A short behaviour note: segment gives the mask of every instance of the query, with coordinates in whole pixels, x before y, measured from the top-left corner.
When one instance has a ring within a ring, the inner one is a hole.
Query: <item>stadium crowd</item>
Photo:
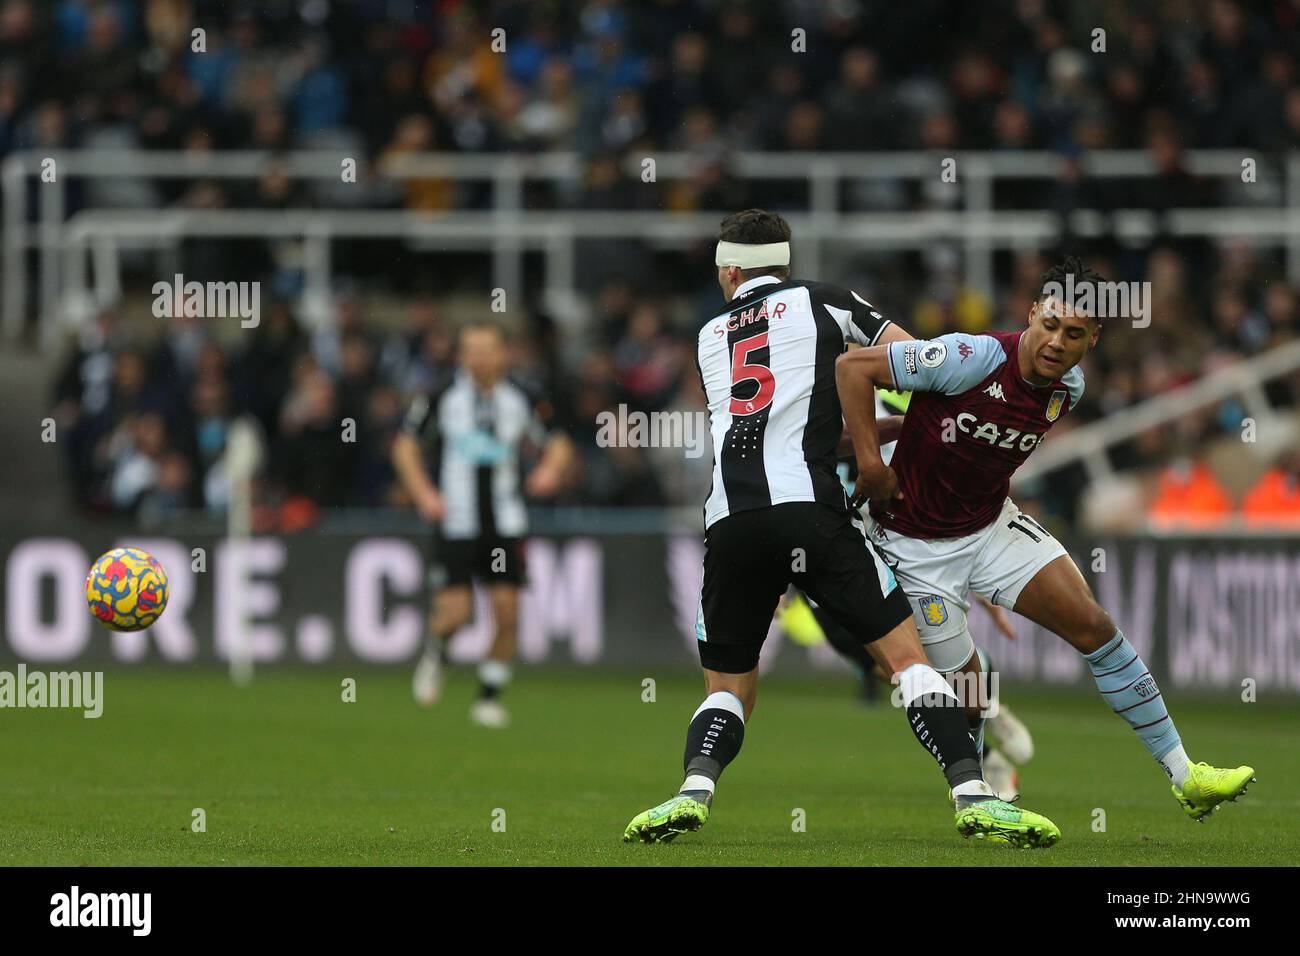
[[[809,201],[801,183],[737,180],[727,164],[739,151],[1054,150],[1071,160],[1057,181],[1015,182],[997,193],[998,207],[1054,210],[1249,205],[1242,188],[1189,173],[1186,149],[1247,148],[1264,163],[1300,148],[1300,8],[1288,2],[1061,3],[1027,0],[972,4],[919,0],[881,10],[866,2],[688,0],[432,3],[163,0],[0,0],[0,159],[16,149],[345,149],[371,160],[420,151],[575,150],[586,165],[579,185],[529,184],[528,208],[729,210],[751,205],[798,211]],[[224,507],[223,448],[232,418],[247,411],[260,422],[270,449],[264,492],[286,524],[308,521],[318,506],[391,504],[399,500],[385,448],[409,397],[449,372],[455,332],[412,256],[338,257],[358,284],[337,291],[333,324],[311,331],[297,313],[296,269],[267,244],[206,243],[186,247],[186,274],[259,279],[275,293],[258,328],[231,343],[196,320],[174,318],[153,338],[110,308],[84,329],[56,384],[58,419],[74,431],[67,450],[79,502],[95,512]],[[635,245],[600,249],[600,267],[583,271],[594,319],[582,342],[565,341],[560,324],[536,308],[512,343],[517,374],[549,398],[556,423],[576,436],[583,451],[564,500],[609,505],[698,504],[708,466],[671,449],[599,448],[594,415],[622,403],[635,410],[701,409],[692,355],[692,324],[716,302],[707,249],[667,263]],[[1224,246],[1159,236],[1149,251],[1080,240],[1072,246],[1110,278],[1151,282],[1153,327],[1109,330],[1087,362],[1088,390],[1080,419],[1095,418],[1297,337],[1300,327],[1300,290],[1284,281],[1280,251],[1244,242]],[[275,168],[258,180],[81,181],[69,191],[69,213],[86,205],[276,209],[347,204],[432,211],[490,208],[491,193],[479,184],[371,179],[354,191],[297,182]],[[994,297],[964,287],[953,249],[858,265],[850,279],[919,335],[1006,327],[1024,313],[1048,260],[1045,252],[999,257]],[[1138,437],[1115,453],[1116,465],[1150,475],[1156,513],[1230,513],[1244,501],[1269,499],[1276,510],[1300,510],[1295,457],[1282,459],[1245,498],[1226,492],[1205,460],[1209,444],[1239,433],[1245,410],[1233,400]],[[843,189],[842,211],[928,209],[960,201],[921,184],[885,181]],[[1155,179],[1098,183],[1079,176],[1078,157],[1109,147],[1147,150],[1159,171]],[[704,159],[692,176],[647,190],[623,162],[653,150],[683,150]],[[408,296],[405,329],[384,334],[368,320],[366,279]],[[1073,523],[1082,473],[1040,491],[1043,510]],[[1269,388],[1274,403],[1294,408],[1300,386],[1294,379]],[[337,441],[341,418],[358,422],[357,442]],[[792,31],[803,31],[807,53],[792,52]]]

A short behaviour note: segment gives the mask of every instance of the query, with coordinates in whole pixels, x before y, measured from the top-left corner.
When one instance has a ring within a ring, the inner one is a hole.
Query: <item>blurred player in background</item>
[[[803,589],[870,650],[882,670],[898,682],[908,726],[945,775],[954,798],[958,831],[1019,847],[1047,847],[1059,838],[1059,829],[1049,819],[1000,800],[983,779],[979,758],[956,694],[925,658],[906,597],[876,551],[868,544],[834,468],[844,425],[835,377],[836,362],[850,340],[866,347],[886,338],[892,324],[857,294],[834,285],[790,279],[790,227],[780,216],[753,208],[724,219],[715,254],[718,281],[727,301],[726,309],[703,324],[697,339],[697,366],[707,398],[714,452],[712,486],[705,503],[705,556],[696,631],[707,694],[688,724],[680,790],[668,800],[635,816],[624,830],[624,841],[666,842],[707,822],[720,774],[739,753],[756,703],[759,654],[781,596],[791,584]]]
[[[983,671],[966,623],[968,589],[1024,616],[1062,637],[1083,654],[1104,701],[1131,726],[1171,780],[1174,795],[1187,814],[1200,821],[1226,800],[1236,800],[1255,776],[1251,766],[1223,769],[1190,761],[1158,687],[1140,655],[1097,602],[1068,553],[1036,520],[1020,511],[1008,495],[1010,478],[1054,424],[1077,407],[1085,386],[1079,363],[1099,338],[1103,317],[1077,304],[1102,278],[1072,256],[1042,276],[1042,291],[1030,307],[1027,327],[1019,332],[944,335],[929,341],[896,341],[847,353],[836,362],[846,424],[856,451],[858,474],[853,505],[871,501],[870,536],[909,595],[929,658],[941,672],[977,675]],[[882,460],[872,395],[877,384],[913,392],[890,465]],[[978,705],[966,703],[977,744],[982,747],[985,723]],[[1061,291],[1074,289],[1077,297],[1068,301]]]
[[[546,411],[505,375],[507,354],[504,331],[494,324],[467,325],[459,335],[457,372],[440,389],[413,402],[391,452],[395,469],[421,517],[438,525],[429,580],[434,593],[425,649],[414,673],[413,692],[418,704],[431,707],[439,698],[450,638],[473,617],[473,582],[488,588],[495,628],[490,652],[478,667],[480,693],[471,710],[471,720],[482,726],[500,728],[508,725],[508,715],[499,698],[510,677],[515,652],[520,588],[524,582],[523,538],[527,532],[527,516],[523,493],[546,498],[558,492],[573,452],[566,436],[546,429]],[[541,456],[522,488],[520,478],[522,452],[531,445]],[[434,466],[426,466],[426,451]]]

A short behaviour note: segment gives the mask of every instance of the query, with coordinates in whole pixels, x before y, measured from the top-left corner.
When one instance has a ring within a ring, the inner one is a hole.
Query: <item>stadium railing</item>
[[[1240,184],[1244,158],[1259,162],[1250,205],[1174,210],[1075,210],[1066,224],[1054,212],[994,209],[994,186],[1001,181],[1056,178],[1067,160],[1049,152],[899,153],[739,153],[724,160],[728,173],[742,180],[803,180],[808,186],[808,213],[792,217],[802,268],[819,275],[827,244],[917,249],[939,240],[961,243],[965,283],[988,294],[993,288],[993,253],[999,249],[1034,248],[1057,240],[1066,226],[1082,237],[1109,235],[1138,244],[1159,234],[1216,239],[1244,238],[1285,249],[1288,280],[1300,283],[1300,153],[1253,157],[1234,150],[1189,151],[1184,157],[1189,173]],[[64,319],[75,321],[118,289],[112,277],[119,245],[168,238],[267,234],[257,211],[189,212],[179,210],[91,208],[68,219],[66,190],[69,179],[100,181],[194,178],[253,179],[276,167],[293,179],[341,182],[343,154],[328,151],[194,153],[108,150],[13,153],[0,170],[4,199],[3,290],[0,329],[9,340],[20,336],[28,309],[26,251],[38,248],[40,344],[52,348]],[[334,236],[417,237],[491,252],[495,287],[519,289],[527,244],[546,253],[548,294],[573,302],[574,243],[586,237],[643,236],[668,247],[713,236],[717,214],[528,212],[524,207],[525,185],[530,179],[576,184],[584,173],[584,158],[574,153],[494,154],[407,154],[373,165],[357,160],[357,181],[372,177],[397,183],[428,178],[492,183],[492,207],[487,212],[430,214],[331,209],[276,214],[279,233],[304,240],[311,291],[330,287],[329,243]],[[848,214],[838,211],[842,184],[866,180],[924,181],[935,177],[946,159],[955,159],[954,210]],[[1100,151],[1080,157],[1081,171],[1090,178],[1150,178],[1157,173],[1149,154],[1138,151]],[[655,154],[655,179],[686,178],[709,160],[686,152]],[[40,183],[37,225],[27,223],[27,183],[33,176]],[[96,297],[86,298],[85,250],[93,249],[97,270]],[[625,169],[634,182],[642,173],[641,159],[630,155]]]

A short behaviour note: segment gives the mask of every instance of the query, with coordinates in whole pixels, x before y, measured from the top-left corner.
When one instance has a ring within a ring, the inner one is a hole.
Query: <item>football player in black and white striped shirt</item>
[[[439,696],[448,640],[471,619],[473,604],[472,582],[476,580],[488,588],[496,628],[489,654],[479,665],[480,694],[471,711],[472,720],[483,726],[504,727],[509,720],[499,697],[510,677],[517,632],[519,591],[524,582],[523,539],[528,529],[523,483],[520,477],[522,448],[531,443],[542,454],[526,481],[526,491],[539,498],[558,492],[572,452],[567,436],[547,429],[537,403],[506,376],[506,345],[501,328],[484,322],[462,328],[458,345],[459,368],[452,379],[432,394],[415,399],[391,451],[395,469],[421,517],[438,524],[429,581],[435,592],[425,651],[414,672],[413,691],[418,703],[430,707]],[[426,451],[434,462],[432,471],[426,466]]]
[[[881,668],[897,681],[910,728],[945,773],[955,801],[957,829],[965,836],[982,835],[1015,846],[1048,846],[1060,836],[1049,819],[999,800],[983,779],[979,759],[956,695],[925,657],[908,601],[893,574],[868,543],[836,473],[836,454],[844,427],[836,381],[836,362],[850,340],[866,346],[904,336],[857,294],[829,284],[789,279],[790,227],[781,217],[761,210],[745,210],[722,221],[715,259],[727,308],[703,324],[698,336],[697,363],[709,410],[714,453],[713,484],[705,505],[705,556],[696,635],[708,693],[687,728],[683,781],[676,796],[634,817],[625,830],[624,841],[664,842],[706,823],[720,774],[739,752],[756,697],[759,653],[778,601],[791,583],[803,590],[868,648]]]

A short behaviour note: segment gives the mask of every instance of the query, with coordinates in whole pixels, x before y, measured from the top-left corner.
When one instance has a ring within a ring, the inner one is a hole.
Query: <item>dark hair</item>
[[[727,216],[720,224],[718,237],[720,241],[748,244],[765,244],[791,241],[791,230],[789,224],[778,214],[755,208],[751,208]],[[746,279],[762,275],[772,275],[784,280],[789,278],[790,272],[787,266],[773,266],[744,270],[740,274]]]
[[[1062,298],[1067,287],[1067,277],[1072,277],[1072,286],[1076,293],[1080,293],[1085,283],[1096,283],[1105,281],[1100,274],[1085,264],[1079,256],[1067,255],[1059,262],[1046,271],[1040,278],[1040,286],[1037,301],[1041,303],[1047,298],[1048,285],[1054,285],[1062,290]],[[1101,325],[1102,318],[1094,314],[1091,318],[1097,325]],[[1076,303],[1068,302],[1072,306]]]

